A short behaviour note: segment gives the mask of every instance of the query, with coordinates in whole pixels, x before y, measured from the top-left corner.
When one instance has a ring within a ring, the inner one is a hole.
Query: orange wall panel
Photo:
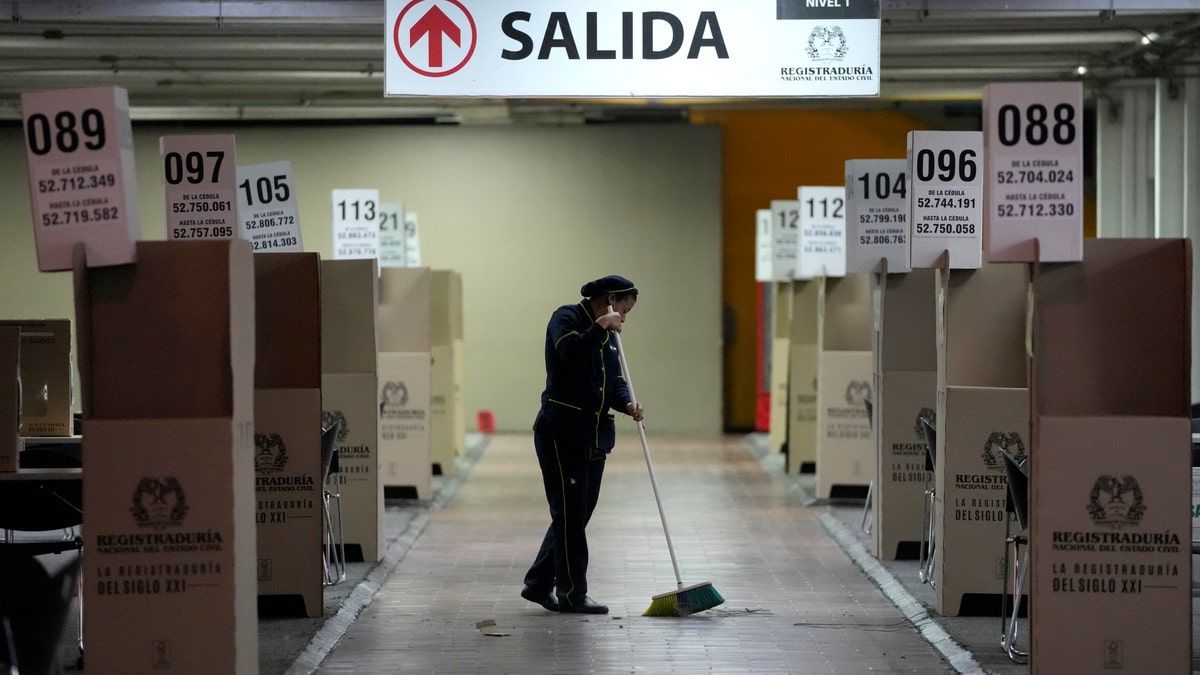
[[[904,158],[907,131],[929,127],[915,118],[888,109],[866,109],[763,110],[693,113],[692,122],[719,124],[723,127],[723,223],[723,303],[735,313],[734,339],[726,341],[724,353],[724,427],[731,432],[754,429],[757,372],[756,353],[755,210],[768,207],[771,199],[795,199],[796,188],[802,185],[843,185],[845,159]]]

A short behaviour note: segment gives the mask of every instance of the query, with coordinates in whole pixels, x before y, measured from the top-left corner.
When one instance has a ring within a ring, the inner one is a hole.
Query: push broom
[[[709,581],[684,587],[658,487],[653,464],[650,453],[643,423],[638,420],[637,425],[642,447],[665,536],[677,584],[677,590],[653,596],[649,607],[642,616],[688,616],[718,606],[725,600]],[[616,344],[622,372],[632,401],[636,399],[619,333],[613,332]]]

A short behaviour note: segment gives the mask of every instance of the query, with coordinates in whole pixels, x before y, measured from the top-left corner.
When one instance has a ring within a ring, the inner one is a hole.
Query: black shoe
[[[609,610],[607,606],[597,603],[589,597],[585,596],[580,600],[573,602],[566,598],[561,598],[558,604],[558,611],[562,613],[608,614]]]
[[[559,605],[554,595],[549,591],[538,591],[532,587],[526,585],[520,593],[521,597],[534,603],[540,605],[548,611],[559,611]]]

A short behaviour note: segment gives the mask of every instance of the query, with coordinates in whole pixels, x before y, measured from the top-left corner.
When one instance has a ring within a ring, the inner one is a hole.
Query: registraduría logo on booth
[[[1095,481],[1088,497],[1088,511],[1094,523],[1117,529],[1140,525],[1146,509],[1143,493],[1135,477],[1128,475],[1123,476],[1101,475]]]
[[[179,480],[173,476],[164,477],[143,477],[138,483],[134,491],[130,511],[135,521],[139,526],[162,530],[168,527],[177,526],[182,524],[190,508]]]
[[[350,428],[349,423],[343,411],[339,410],[327,411],[322,410],[322,428],[327,429],[340,420],[341,426],[337,435],[336,442],[339,444],[344,443],[350,432]]]
[[[255,472],[261,474],[267,474],[278,473],[287,467],[289,457],[286,446],[279,433],[255,433]]]
[[[1002,453],[1009,455],[1013,461],[1019,464],[1027,457],[1025,444],[1020,434],[1014,431],[1010,432],[993,431],[987,436],[981,456],[987,469],[995,471],[1003,471]]]

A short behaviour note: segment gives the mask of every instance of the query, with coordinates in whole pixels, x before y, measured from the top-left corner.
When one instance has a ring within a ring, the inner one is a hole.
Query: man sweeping
[[[535,560],[526,575],[521,596],[553,612],[607,614],[608,608],[587,596],[588,551],[585,528],[597,503],[606,457],[615,444],[615,424],[610,410],[620,410],[641,422],[645,410],[634,402],[623,377],[615,337],[638,298],[637,288],[625,277],[610,275],[585,284],[581,289],[582,301],[556,309],[547,324],[545,344],[546,384],[533,428],[535,449],[541,469],[551,521]]]

